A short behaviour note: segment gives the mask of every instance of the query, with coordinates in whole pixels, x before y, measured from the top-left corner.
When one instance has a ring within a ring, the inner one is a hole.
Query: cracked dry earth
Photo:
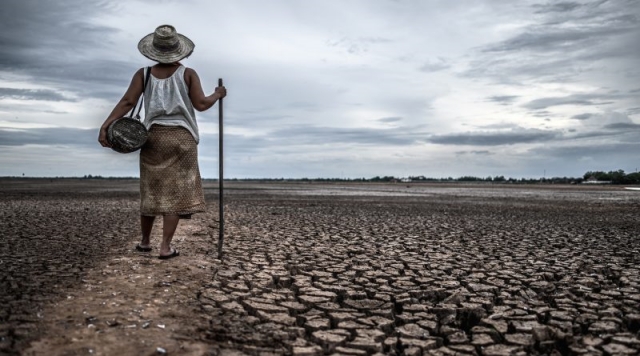
[[[640,193],[613,187],[558,187],[469,185],[277,184],[229,183],[227,192],[225,256],[222,261],[215,258],[215,243],[218,233],[215,185],[205,184],[209,212],[181,222],[174,241],[182,256],[166,261],[156,259],[160,225],[154,231],[155,250],[149,254],[132,251],[138,239],[138,198],[136,181],[76,180],[3,180],[0,191],[0,354],[17,355],[338,355],[515,355],[538,354],[625,355],[640,354]]]

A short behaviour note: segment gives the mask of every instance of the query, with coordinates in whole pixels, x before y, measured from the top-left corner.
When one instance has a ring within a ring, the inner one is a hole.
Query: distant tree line
[[[589,171],[584,174],[583,179],[588,180],[590,179],[600,181],[608,181],[612,184],[640,184],[640,173],[638,172],[630,173],[626,174],[623,170],[619,170],[615,171],[611,171],[607,172],[599,171]]]
[[[118,180],[123,180],[140,179],[137,177],[104,177],[100,175],[93,175],[89,174],[82,177],[80,178],[85,179],[99,179]],[[58,178],[65,178],[63,177],[55,177]]]
[[[621,184],[640,184],[640,173],[633,173],[625,174],[623,170],[605,172],[597,171],[589,171],[581,177],[522,178],[507,178],[502,175],[482,177],[470,176],[436,178],[423,176],[411,176],[403,178],[392,176],[377,176],[370,178],[302,178],[298,179],[288,178],[265,178],[243,179],[234,178],[224,180],[235,181],[275,181],[322,182],[429,182],[460,182],[493,183],[528,184],[578,184],[589,181],[595,181],[600,183]]]
[[[468,176],[439,178],[427,177],[422,175],[418,176],[411,176],[403,178],[392,176],[377,176],[370,178],[258,178],[228,178],[224,181],[245,181],[300,182],[413,182],[460,182],[491,183],[532,184],[537,184],[541,183],[550,184],[579,184],[585,182],[607,183],[614,184],[640,184],[640,172],[626,173],[621,170],[607,172],[601,171],[588,171],[581,177],[563,177],[541,178],[505,178],[503,175],[482,177]],[[138,179],[137,177],[105,177],[98,175],[87,174],[82,177],[54,177],[57,178],[68,178],[121,180]],[[217,181],[217,179],[204,179],[208,181]],[[0,177],[1,178],[11,178],[9,177]]]
[[[277,182],[370,182],[374,183],[395,182],[411,182],[415,183],[424,182],[439,182],[443,183],[450,182],[454,182],[501,183],[515,183],[524,184],[543,183],[572,184],[580,183],[584,180],[581,178],[560,177],[548,178],[522,178],[518,179],[514,178],[504,178],[503,176],[489,177],[484,178],[468,176],[455,178],[451,177],[442,178],[416,177],[401,178],[392,176],[377,176],[370,178],[228,178],[224,181],[254,181]],[[204,179],[208,181],[217,181],[217,179]]]

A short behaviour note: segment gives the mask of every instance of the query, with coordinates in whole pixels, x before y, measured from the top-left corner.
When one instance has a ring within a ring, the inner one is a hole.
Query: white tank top
[[[150,74],[149,80],[144,94],[145,112],[144,124],[149,130],[153,124],[168,126],[180,126],[185,128],[191,132],[197,144],[199,141],[199,133],[194,109],[189,96],[189,92],[184,77],[185,67],[181,65],[171,76],[165,79],[159,79]]]

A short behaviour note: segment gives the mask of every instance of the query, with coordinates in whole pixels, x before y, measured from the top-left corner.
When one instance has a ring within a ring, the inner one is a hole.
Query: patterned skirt
[[[178,215],[187,218],[192,214],[205,211],[205,203],[198,163],[197,143],[189,131],[181,127],[152,125],[149,131],[149,136],[147,141],[140,151],[140,175],[141,215],[149,216],[164,215]]]

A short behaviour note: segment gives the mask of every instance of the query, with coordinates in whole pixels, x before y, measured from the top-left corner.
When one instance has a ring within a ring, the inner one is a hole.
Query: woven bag
[[[134,152],[141,148],[145,143],[148,137],[147,129],[140,119],[140,113],[144,100],[144,94],[150,75],[150,67],[147,67],[145,80],[143,86],[143,93],[141,98],[131,111],[130,116],[123,117],[117,120],[110,125],[107,130],[107,138],[111,145],[113,150],[120,153],[129,153]]]

